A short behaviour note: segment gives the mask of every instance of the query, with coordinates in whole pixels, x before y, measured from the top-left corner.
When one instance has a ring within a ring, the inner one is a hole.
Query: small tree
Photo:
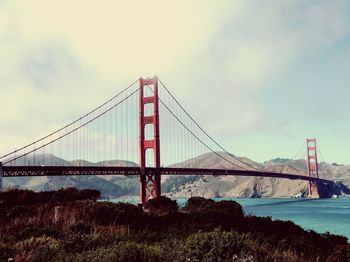
[[[188,200],[185,207],[183,208],[185,211],[192,212],[197,212],[201,210],[207,209],[213,206],[214,202],[212,199],[208,199],[201,197],[192,197],[188,199]]]
[[[145,210],[152,213],[161,214],[167,214],[175,212],[178,210],[178,206],[175,200],[171,200],[170,198],[164,196],[160,196],[160,197],[148,200],[144,205]]]

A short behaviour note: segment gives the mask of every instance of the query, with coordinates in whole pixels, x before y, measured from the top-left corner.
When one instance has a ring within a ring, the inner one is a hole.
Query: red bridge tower
[[[318,171],[317,156],[316,143],[316,139],[314,138],[309,138],[306,140],[307,144],[307,168],[308,176],[310,177],[314,177],[319,178]],[[309,197],[316,198],[320,197],[319,196],[318,187],[317,182],[309,181]]]
[[[158,81],[157,77],[144,79],[140,77],[139,82],[139,136],[140,158],[140,165],[141,169],[140,180],[140,199],[142,204],[153,198],[159,197],[161,194],[161,182],[159,169],[160,167],[160,142],[159,119],[158,87]],[[146,155],[151,149],[153,152],[153,167],[154,167],[153,171],[147,170],[146,165]],[[146,125],[151,125],[153,130],[153,139],[148,139],[145,138]],[[145,105],[153,105],[153,115],[145,115]],[[145,96],[145,90],[148,87],[153,95],[149,96]]]

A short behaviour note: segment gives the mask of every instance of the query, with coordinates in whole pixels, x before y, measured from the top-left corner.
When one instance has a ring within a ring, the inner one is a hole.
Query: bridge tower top
[[[318,170],[317,157],[317,148],[316,139],[314,138],[308,138],[306,139],[307,147],[307,173],[309,177],[312,177],[319,178]],[[318,196],[318,186],[317,188],[316,182],[309,182],[309,196],[311,197]]]

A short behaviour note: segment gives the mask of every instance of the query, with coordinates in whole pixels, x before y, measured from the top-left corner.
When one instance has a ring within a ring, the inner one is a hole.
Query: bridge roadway
[[[116,175],[133,176],[140,175],[141,171],[144,173],[154,173],[159,172],[163,175],[201,175],[224,176],[239,176],[262,177],[280,178],[294,180],[299,180],[328,183],[333,183],[333,181],[329,180],[306,176],[284,173],[278,173],[266,171],[245,170],[225,169],[213,169],[191,168],[164,167],[158,168],[145,168],[143,170],[139,167],[123,167],[101,166],[3,166],[3,177],[14,177],[37,176],[61,176],[84,175]]]

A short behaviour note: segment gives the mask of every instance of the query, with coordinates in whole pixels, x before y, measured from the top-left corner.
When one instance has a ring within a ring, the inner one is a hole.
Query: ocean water
[[[269,216],[276,220],[289,220],[302,227],[305,229],[310,229],[320,233],[330,232],[332,234],[342,235],[348,238],[349,243],[350,241],[350,197],[346,197],[327,199],[304,199],[282,198],[238,198],[226,197],[224,198],[215,198],[214,201],[227,200],[233,200],[241,204],[244,210],[245,214],[250,214],[258,216]],[[134,197],[109,200],[113,202],[128,202],[134,204],[138,204],[138,198]],[[187,200],[184,198],[178,198],[177,201],[180,206],[184,206]]]
[[[252,214],[258,216],[270,216],[274,219],[283,220],[289,220],[302,227],[305,229],[310,229],[320,233],[331,232],[329,233],[346,236],[350,241],[350,197],[342,197],[344,198],[328,199],[280,199],[272,198],[255,199],[237,198],[231,199],[236,201],[242,205],[246,214]]]

